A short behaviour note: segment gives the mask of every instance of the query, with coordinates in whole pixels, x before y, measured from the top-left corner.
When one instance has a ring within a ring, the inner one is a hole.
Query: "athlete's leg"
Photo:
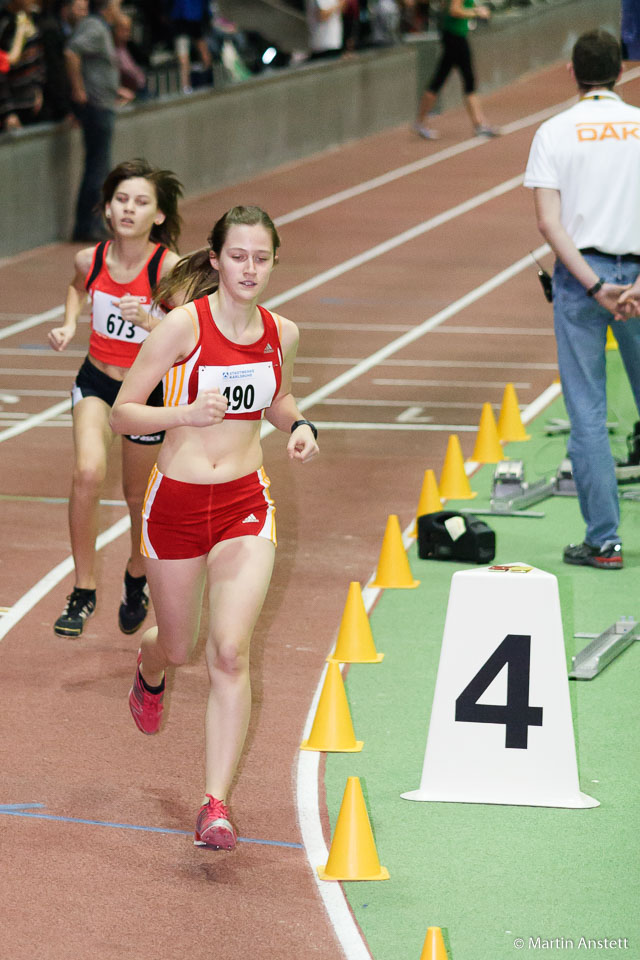
[[[157,686],[161,684],[164,671],[168,666],[178,666],[185,663],[197,640],[206,572],[206,556],[186,559],[168,560],[145,558],[145,567],[158,627],[149,628],[143,635],[141,641],[142,662],[141,673],[148,685]]]
[[[76,574],[75,587],[95,590],[95,545],[98,529],[99,499],[102,486],[106,473],[108,452],[113,439],[113,434],[109,426],[109,406],[95,395],[80,399],[73,406],[73,432],[75,460],[69,506],[69,520],[71,544]]]
[[[135,443],[123,435],[122,442],[122,482],[124,496],[128,506],[131,519],[131,554],[126,568],[132,577],[140,577],[145,575],[144,559],[140,551],[143,501],[151,470],[157,460],[160,444]]]
[[[205,793],[225,802],[242,752],[248,726],[251,704],[249,665],[249,650],[252,633],[263,604],[272,574],[275,552],[274,543],[261,537],[242,537],[218,543],[208,555],[210,625],[206,648],[206,659],[210,682],[205,725],[206,778]]]

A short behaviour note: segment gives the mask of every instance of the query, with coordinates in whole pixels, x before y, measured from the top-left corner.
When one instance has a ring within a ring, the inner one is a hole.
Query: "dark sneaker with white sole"
[[[67,599],[67,604],[61,615],[56,621],[53,628],[56,635],[76,637],[82,634],[85,622],[96,610],[96,590],[75,587]]]
[[[122,597],[118,615],[119,629],[126,634],[131,634],[137,631],[143,622],[147,615],[149,604],[149,590],[145,576],[133,578],[126,570],[124,581]]]
[[[563,559],[565,563],[577,565],[592,566],[598,569],[620,569],[624,566],[621,543],[608,541],[600,547],[593,546],[585,542],[579,545],[571,544],[564,549]]]

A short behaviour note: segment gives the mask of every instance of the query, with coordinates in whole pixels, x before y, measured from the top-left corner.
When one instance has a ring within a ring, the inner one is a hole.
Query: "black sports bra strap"
[[[161,260],[166,250],[165,246],[159,244],[156,250],[147,264],[147,272],[151,290],[154,291],[158,281],[158,274]]]
[[[89,290],[90,287],[97,277],[103,265],[105,252],[108,241],[101,241],[96,247],[92,269],[85,282],[85,289]]]

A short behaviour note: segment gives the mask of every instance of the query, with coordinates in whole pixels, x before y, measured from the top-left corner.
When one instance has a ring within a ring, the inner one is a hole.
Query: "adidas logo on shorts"
[[[245,518],[242,522],[243,523],[250,523],[254,522],[256,523],[260,522],[258,520],[252,512],[250,515]]]

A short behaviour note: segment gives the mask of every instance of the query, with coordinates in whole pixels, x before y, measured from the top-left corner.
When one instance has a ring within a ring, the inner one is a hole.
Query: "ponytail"
[[[178,294],[180,302],[185,303],[214,293],[218,287],[218,273],[212,266],[209,259],[210,253],[209,248],[201,248],[195,252],[180,259],[169,273],[159,281],[154,294],[154,305],[161,303],[171,305]]]

